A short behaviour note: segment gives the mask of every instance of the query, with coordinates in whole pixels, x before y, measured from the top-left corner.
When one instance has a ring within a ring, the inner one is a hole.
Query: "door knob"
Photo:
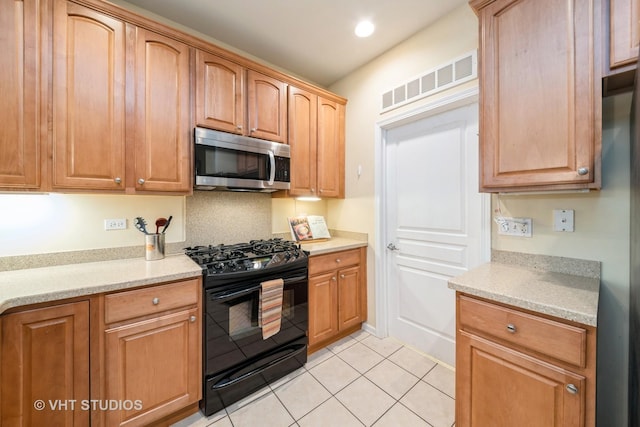
[[[398,250],[398,249],[395,245],[394,243],[390,243],[387,245],[387,249],[394,251]]]

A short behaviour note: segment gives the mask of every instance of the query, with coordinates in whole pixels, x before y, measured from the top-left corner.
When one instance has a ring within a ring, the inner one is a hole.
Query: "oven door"
[[[205,349],[205,375],[211,375],[271,352],[281,346],[306,336],[308,324],[308,285],[306,269],[301,274],[284,278],[282,310],[280,331],[267,339],[263,339],[262,329],[258,324],[258,311],[261,281],[271,279],[254,280],[224,287],[224,289],[209,289],[205,291],[206,304]]]

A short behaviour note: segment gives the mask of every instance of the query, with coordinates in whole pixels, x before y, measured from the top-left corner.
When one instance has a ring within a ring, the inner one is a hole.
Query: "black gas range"
[[[203,399],[200,406],[202,411],[208,416],[235,402],[304,365],[307,359],[308,299],[308,253],[302,250],[296,243],[280,239],[253,241],[231,245],[201,246],[186,248],[184,252],[202,267],[204,288],[203,361]],[[259,317],[262,291],[262,284],[274,279],[282,279],[281,325],[277,333],[265,339]]]
[[[205,280],[205,288],[218,286],[237,277],[242,278],[257,276],[291,270],[302,267],[306,269],[308,253],[304,251],[294,242],[276,238],[267,240],[253,240],[247,243],[241,243],[229,245],[218,245],[198,246],[185,248],[185,254],[202,267]]]

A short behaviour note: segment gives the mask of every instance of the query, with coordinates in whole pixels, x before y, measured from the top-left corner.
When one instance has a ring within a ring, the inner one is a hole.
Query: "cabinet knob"
[[[573,384],[569,384],[566,386],[566,390],[570,393],[575,395],[578,394],[579,391],[577,387]]]
[[[344,279],[346,277],[344,276],[346,275],[342,274],[341,273],[340,278]]]
[[[315,193],[315,189],[313,188],[310,189],[312,193]]]
[[[332,279],[332,281],[336,281],[337,280],[335,276],[333,276]]]
[[[153,297],[152,304],[154,305],[158,305],[160,301],[159,302],[159,298],[155,297],[154,299]]]
[[[194,323],[196,320],[196,316],[192,315],[189,319],[191,323]]]
[[[508,332],[512,333],[516,333],[517,330],[515,325],[513,324],[508,324],[506,328]]]
[[[585,167],[580,167],[582,168],[578,168],[577,173],[582,176],[587,175],[589,172],[589,168]]]
[[[242,130],[243,126],[242,125],[238,125],[236,126],[238,130]]]
[[[120,184],[122,181],[120,177],[116,177],[115,179],[114,177],[114,181],[116,184]]]
[[[336,263],[341,263],[341,259],[337,258],[336,261]]]
[[[257,131],[257,128],[251,128],[251,131],[252,133]]]
[[[323,191],[323,189],[320,189],[319,192],[322,193]]]
[[[138,184],[143,185],[145,182],[146,181],[142,178],[141,178],[139,179],[138,180]]]

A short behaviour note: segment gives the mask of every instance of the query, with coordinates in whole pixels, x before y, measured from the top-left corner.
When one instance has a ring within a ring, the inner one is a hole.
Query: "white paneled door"
[[[487,208],[486,197],[478,193],[478,107],[475,103],[420,119],[386,130],[384,141],[385,174],[384,185],[386,272],[388,330],[390,335],[450,365],[455,365],[455,293],[447,287],[448,279],[484,262],[486,249],[483,245],[483,220],[488,217],[482,212]]]

